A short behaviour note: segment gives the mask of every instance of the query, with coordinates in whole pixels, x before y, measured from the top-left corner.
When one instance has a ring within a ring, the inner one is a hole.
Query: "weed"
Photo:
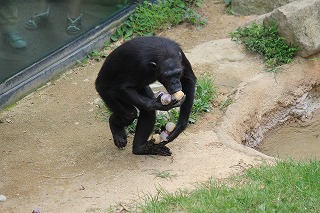
[[[111,37],[111,41],[116,41],[121,38],[125,40],[129,39],[133,36],[139,36],[154,35],[157,31],[165,29],[173,25],[179,24],[183,22],[188,22],[195,25],[203,25],[207,22],[193,9],[188,5],[193,4],[200,6],[201,0],[193,0],[187,1],[191,4],[187,4],[182,0],[158,0],[155,4],[148,1],[144,1],[144,2],[138,5],[134,13],[126,20],[122,26],[117,29],[115,33]]]
[[[282,71],[281,67],[273,67],[265,69],[265,71],[270,73],[277,74],[281,72]]]
[[[242,29],[240,28],[230,33],[231,39],[235,41],[244,43],[247,49],[253,52],[259,53],[264,56],[265,64],[266,62],[267,67],[274,67],[279,66],[283,64],[290,63],[293,59],[298,48],[295,45],[287,44],[284,38],[279,36],[278,31],[278,26],[274,22],[270,27],[266,27],[261,24],[254,23],[250,26]]]
[[[219,109],[222,110],[224,109],[233,103],[233,99],[229,97],[227,99],[219,104]]]
[[[164,171],[158,171],[154,173],[155,176],[159,178],[168,179],[170,179],[176,176],[176,174],[171,174],[170,171],[166,170]]]
[[[224,0],[224,1],[226,5],[226,6],[230,6],[232,1],[233,0]]]
[[[193,5],[197,7],[201,7],[203,3],[204,0],[184,0],[187,4],[193,6]]]
[[[96,116],[98,119],[104,122],[108,122],[108,119],[111,114],[109,110],[106,106],[102,100],[101,103],[100,101],[97,105],[98,109]]]
[[[213,99],[217,95],[215,86],[214,86],[212,78],[206,75],[203,75],[199,77],[197,81],[196,88],[195,98],[191,114],[189,119],[189,123],[195,123],[197,119],[198,116],[205,112],[210,112],[211,107],[211,103]]]
[[[320,59],[320,58],[318,58],[314,57],[316,58],[311,58],[308,60],[315,61],[319,61]]]
[[[106,53],[102,52],[99,52],[95,50],[93,51],[91,51],[87,56],[88,59],[91,59],[96,61],[100,61],[100,59],[105,58],[107,57]]]
[[[228,5],[225,9],[225,11],[226,11],[228,15],[235,15],[235,14],[231,7],[229,6]]]

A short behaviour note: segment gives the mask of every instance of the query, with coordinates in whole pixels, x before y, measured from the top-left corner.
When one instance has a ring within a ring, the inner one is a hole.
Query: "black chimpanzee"
[[[127,144],[127,136],[125,131],[125,127],[132,123],[137,116],[137,109],[139,109],[139,115],[135,135],[133,142],[133,154],[142,155],[158,155],[171,156],[171,151],[165,145],[175,139],[187,126],[189,117],[194,99],[196,79],[190,63],[177,43],[171,40],[164,38],[150,36],[152,37],[138,37],[126,42],[114,50],[106,59],[100,71],[96,80],[96,89],[108,108],[112,113],[109,119],[109,123],[115,145],[119,148],[124,148]],[[156,117],[155,110],[167,111],[180,105],[180,112],[178,121],[174,130],[168,137],[168,141],[163,142],[159,144],[154,144],[153,141],[148,139],[153,130]],[[183,91],[185,95],[182,101],[176,101],[172,100],[170,104],[166,105],[162,105],[160,100],[154,96],[154,94],[149,85],[158,80],[166,89],[169,94],[173,94],[178,91]]]

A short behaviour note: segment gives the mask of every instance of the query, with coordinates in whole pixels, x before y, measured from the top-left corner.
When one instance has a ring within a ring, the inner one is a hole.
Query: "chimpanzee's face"
[[[181,77],[183,73],[183,68],[182,63],[181,54],[179,51],[178,54],[168,58],[163,61],[158,62],[158,64],[154,63],[153,65],[154,67],[157,71],[158,81],[165,87],[169,94],[173,94],[178,91],[182,91],[182,86],[180,80]]]

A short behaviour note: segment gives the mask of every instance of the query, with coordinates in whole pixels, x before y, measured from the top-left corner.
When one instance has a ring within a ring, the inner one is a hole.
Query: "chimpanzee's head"
[[[181,52],[179,51],[175,51],[175,53],[170,53],[172,54],[165,56],[167,57],[162,57],[155,62],[155,61],[150,62],[150,66],[156,71],[157,75],[157,80],[165,87],[169,94],[173,94],[178,91],[182,91],[182,86],[180,80],[181,77],[183,73],[182,56]]]

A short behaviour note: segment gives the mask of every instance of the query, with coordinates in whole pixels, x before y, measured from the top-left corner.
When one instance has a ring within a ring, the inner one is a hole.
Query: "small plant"
[[[225,4],[225,11],[226,11],[228,15],[235,15],[231,7],[232,0],[224,0]]]
[[[224,0],[224,1],[226,5],[226,6],[230,6],[232,1],[233,0]]]
[[[193,6],[193,5],[197,7],[201,7],[203,3],[204,0],[184,0],[187,4]]]
[[[201,75],[197,81],[196,89],[195,98],[191,114],[189,120],[190,123],[195,123],[197,119],[198,116],[205,112],[210,112],[211,107],[211,103],[213,99],[217,94],[216,93],[216,89],[213,83],[213,79],[209,77],[206,75]]]
[[[210,112],[211,107],[211,103],[213,99],[216,95],[216,91],[215,87],[213,83],[213,79],[209,77],[206,75],[201,75],[197,81],[195,97],[193,106],[192,111],[189,118],[189,123],[196,123],[198,117],[202,114],[206,112]],[[155,132],[159,131],[159,129],[167,123],[170,122],[177,123],[177,122],[179,115],[179,111],[176,109],[172,109],[167,112],[158,112],[156,116],[156,120],[154,130]],[[137,120],[135,120],[132,124],[127,127],[127,132],[133,134],[134,134],[136,128]]]
[[[144,1],[144,2],[138,5],[134,13],[126,20],[122,26],[117,29],[115,33],[111,37],[111,41],[116,41],[121,38],[125,40],[129,39],[133,36],[139,36],[154,35],[157,31],[165,29],[173,25],[179,24],[183,22],[188,22],[195,25],[204,25],[206,22],[197,12],[182,0],[158,0],[155,4],[148,1]],[[192,1],[197,5],[200,5],[201,0]]]
[[[100,59],[105,58],[107,57],[106,53],[102,52],[99,52],[95,50],[93,51],[91,51],[87,56],[87,58],[97,61],[100,61]]]
[[[283,64],[290,63],[293,59],[298,48],[295,46],[287,43],[284,38],[279,36],[278,31],[278,27],[275,22],[270,27],[265,27],[261,24],[254,23],[250,26],[242,29],[240,28],[235,31],[230,33],[231,39],[234,41],[240,42],[244,44],[248,50],[258,53],[264,56],[265,64],[266,62],[267,67],[274,67],[279,66]]]
[[[109,110],[106,106],[102,100],[100,102],[95,105],[99,108],[98,109],[96,116],[100,121],[107,122],[110,115],[111,114]]]
[[[167,179],[171,179],[171,178],[176,176],[175,174],[171,174],[170,171],[166,170],[164,171],[158,171],[154,173],[155,176],[159,178]]]
[[[223,110],[224,109],[233,103],[233,99],[229,97],[224,101],[219,104],[219,105],[220,110]]]

